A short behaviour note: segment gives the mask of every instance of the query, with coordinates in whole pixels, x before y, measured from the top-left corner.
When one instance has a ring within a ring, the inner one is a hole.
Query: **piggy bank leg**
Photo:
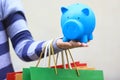
[[[63,37],[63,42],[69,42],[70,40],[65,37]]]
[[[88,41],[88,36],[86,35],[84,36],[80,39],[81,44],[82,43],[87,43]]]
[[[93,40],[93,35],[91,33],[88,37],[89,42],[91,40]]]

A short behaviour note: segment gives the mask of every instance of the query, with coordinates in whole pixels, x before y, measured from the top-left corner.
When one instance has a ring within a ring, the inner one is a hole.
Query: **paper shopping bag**
[[[81,66],[83,67],[80,66],[78,67],[73,67],[73,69],[77,69],[76,68],[80,70],[95,70],[97,69],[93,67],[83,66],[85,67]]]
[[[89,67],[87,66],[87,63],[81,63],[79,61],[77,61],[73,63],[70,63],[71,66],[73,69],[76,69],[77,68],[77,69],[83,69],[83,70],[95,70],[95,68],[94,67]],[[64,66],[63,65],[57,65],[56,68],[64,68]],[[66,64],[66,68],[69,68],[68,64]],[[55,68],[55,66],[51,66],[51,68]],[[75,65],[74,64],[75,63]],[[75,66],[76,65],[76,66]]]
[[[73,63],[74,62],[70,63],[72,67],[85,67],[87,66],[87,63],[81,63],[78,61],[75,62]],[[66,65],[67,69],[69,66],[67,63]],[[74,65],[74,63],[75,63],[75,64]],[[75,65],[76,65],[77,66],[75,66]]]
[[[76,64],[76,67],[86,67],[87,65],[87,63],[81,63],[78,61],[77,61],[73,63],[70,63],[71,67],[74,68],[75,66]],[[57,65],[56,68],[63,68],[65,67],[61,64],[62,65]],[[65,64],[66,68],[69,68],[69,65],[67,64]],[[55,66],[51,66],[51,68],[55,68]],[[73,64],[75,63],[75,65]]]
[[[15,75],[23,72],[9,72],[11,73],[7,73],[7,80],[16,80],[15,77],[17,76]]]
[[[15,75],[15,80],[22,80],[22,73],[19,73]]]
[[[31,80],[31,77],[29,68],[23,68],[23,72],[22,79],[25,80]]]
[[[23,71],[23,80],[104,80],[103,73],[103,71],[101,70],[78,70],[78,71],[80,75],[79,76],[77,75],[75,70],[73,69],[63,69],[57,68],[57,72],[58,72],[56,75],[55,70],[54,68],[49,68],[35,67],[31,67],[29,68],[24,68]]]

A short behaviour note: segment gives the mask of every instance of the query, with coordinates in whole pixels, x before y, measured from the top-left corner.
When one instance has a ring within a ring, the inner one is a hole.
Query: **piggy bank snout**
[[[63,26],[63,30],[64,36],[65,36],[69,39],[73,39],[73,40],[80,37],[81,34],[82,36],[83,32],[83,24],[82,26],[81,22],[78,21],[73,19],[69,19],[71,20],[67,20],[64,24]]]

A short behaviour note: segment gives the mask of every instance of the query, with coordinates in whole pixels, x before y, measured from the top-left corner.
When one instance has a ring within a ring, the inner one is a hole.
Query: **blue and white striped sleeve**
[[[2,0],[5,1],[3,5],[2,4],[3,8],[3,21],[5,28],[7,31],[8,35],[10,38],[12,42],[13,48],[14,48],[16,53],[22,60],[26,61],[30,61],[37,60],[39,57],[40,53],[42,50],[44,46],[47,42],[48,41],[34,41],[32,36],[29,30],[28,31],[27,22],[24,14],[24,10],[21,4],[21,1],[19,0]],[[60,49],[56,46],[56,42],[54,40],[53,46],[55,50],[55,52],[61,51],[61,49]]]

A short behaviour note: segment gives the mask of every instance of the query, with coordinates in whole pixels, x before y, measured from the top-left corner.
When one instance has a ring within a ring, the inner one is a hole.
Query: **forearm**
[[[16,14],[20,17],[19,18],[15,18],[18,16],[13,16],[12,19],[13,22],[9,23],[7,23],[7,31],[10,38],[12,42],[13,46],[13,49],[14,47],[16,53],[22,60],[29,61],[37,60],[39,58],[40,54],[43,49],[43,48],[47,42],[48,41],[34,41],[32,36],[27,27],[27,23],[23,15],[19,14]],[[55,53],[60,51],[61,49],[58,48],[56,44],[56,39],[53,43],[53,45]],[[9,19],[8,17],[10,16],[8,16],[7,19]]]
[[[23,41],[18,44],[15,48],[15,50],[17,54],[22,60],[29,61],[37,60],[40,56],[40,54],[44,47],[47,43],[49,41],[31,41],[27,40],[29,41]],[[55,45],[57,44],[53,44],[55,54],[56,53],[60,51],[62,50],[60,49]]]

